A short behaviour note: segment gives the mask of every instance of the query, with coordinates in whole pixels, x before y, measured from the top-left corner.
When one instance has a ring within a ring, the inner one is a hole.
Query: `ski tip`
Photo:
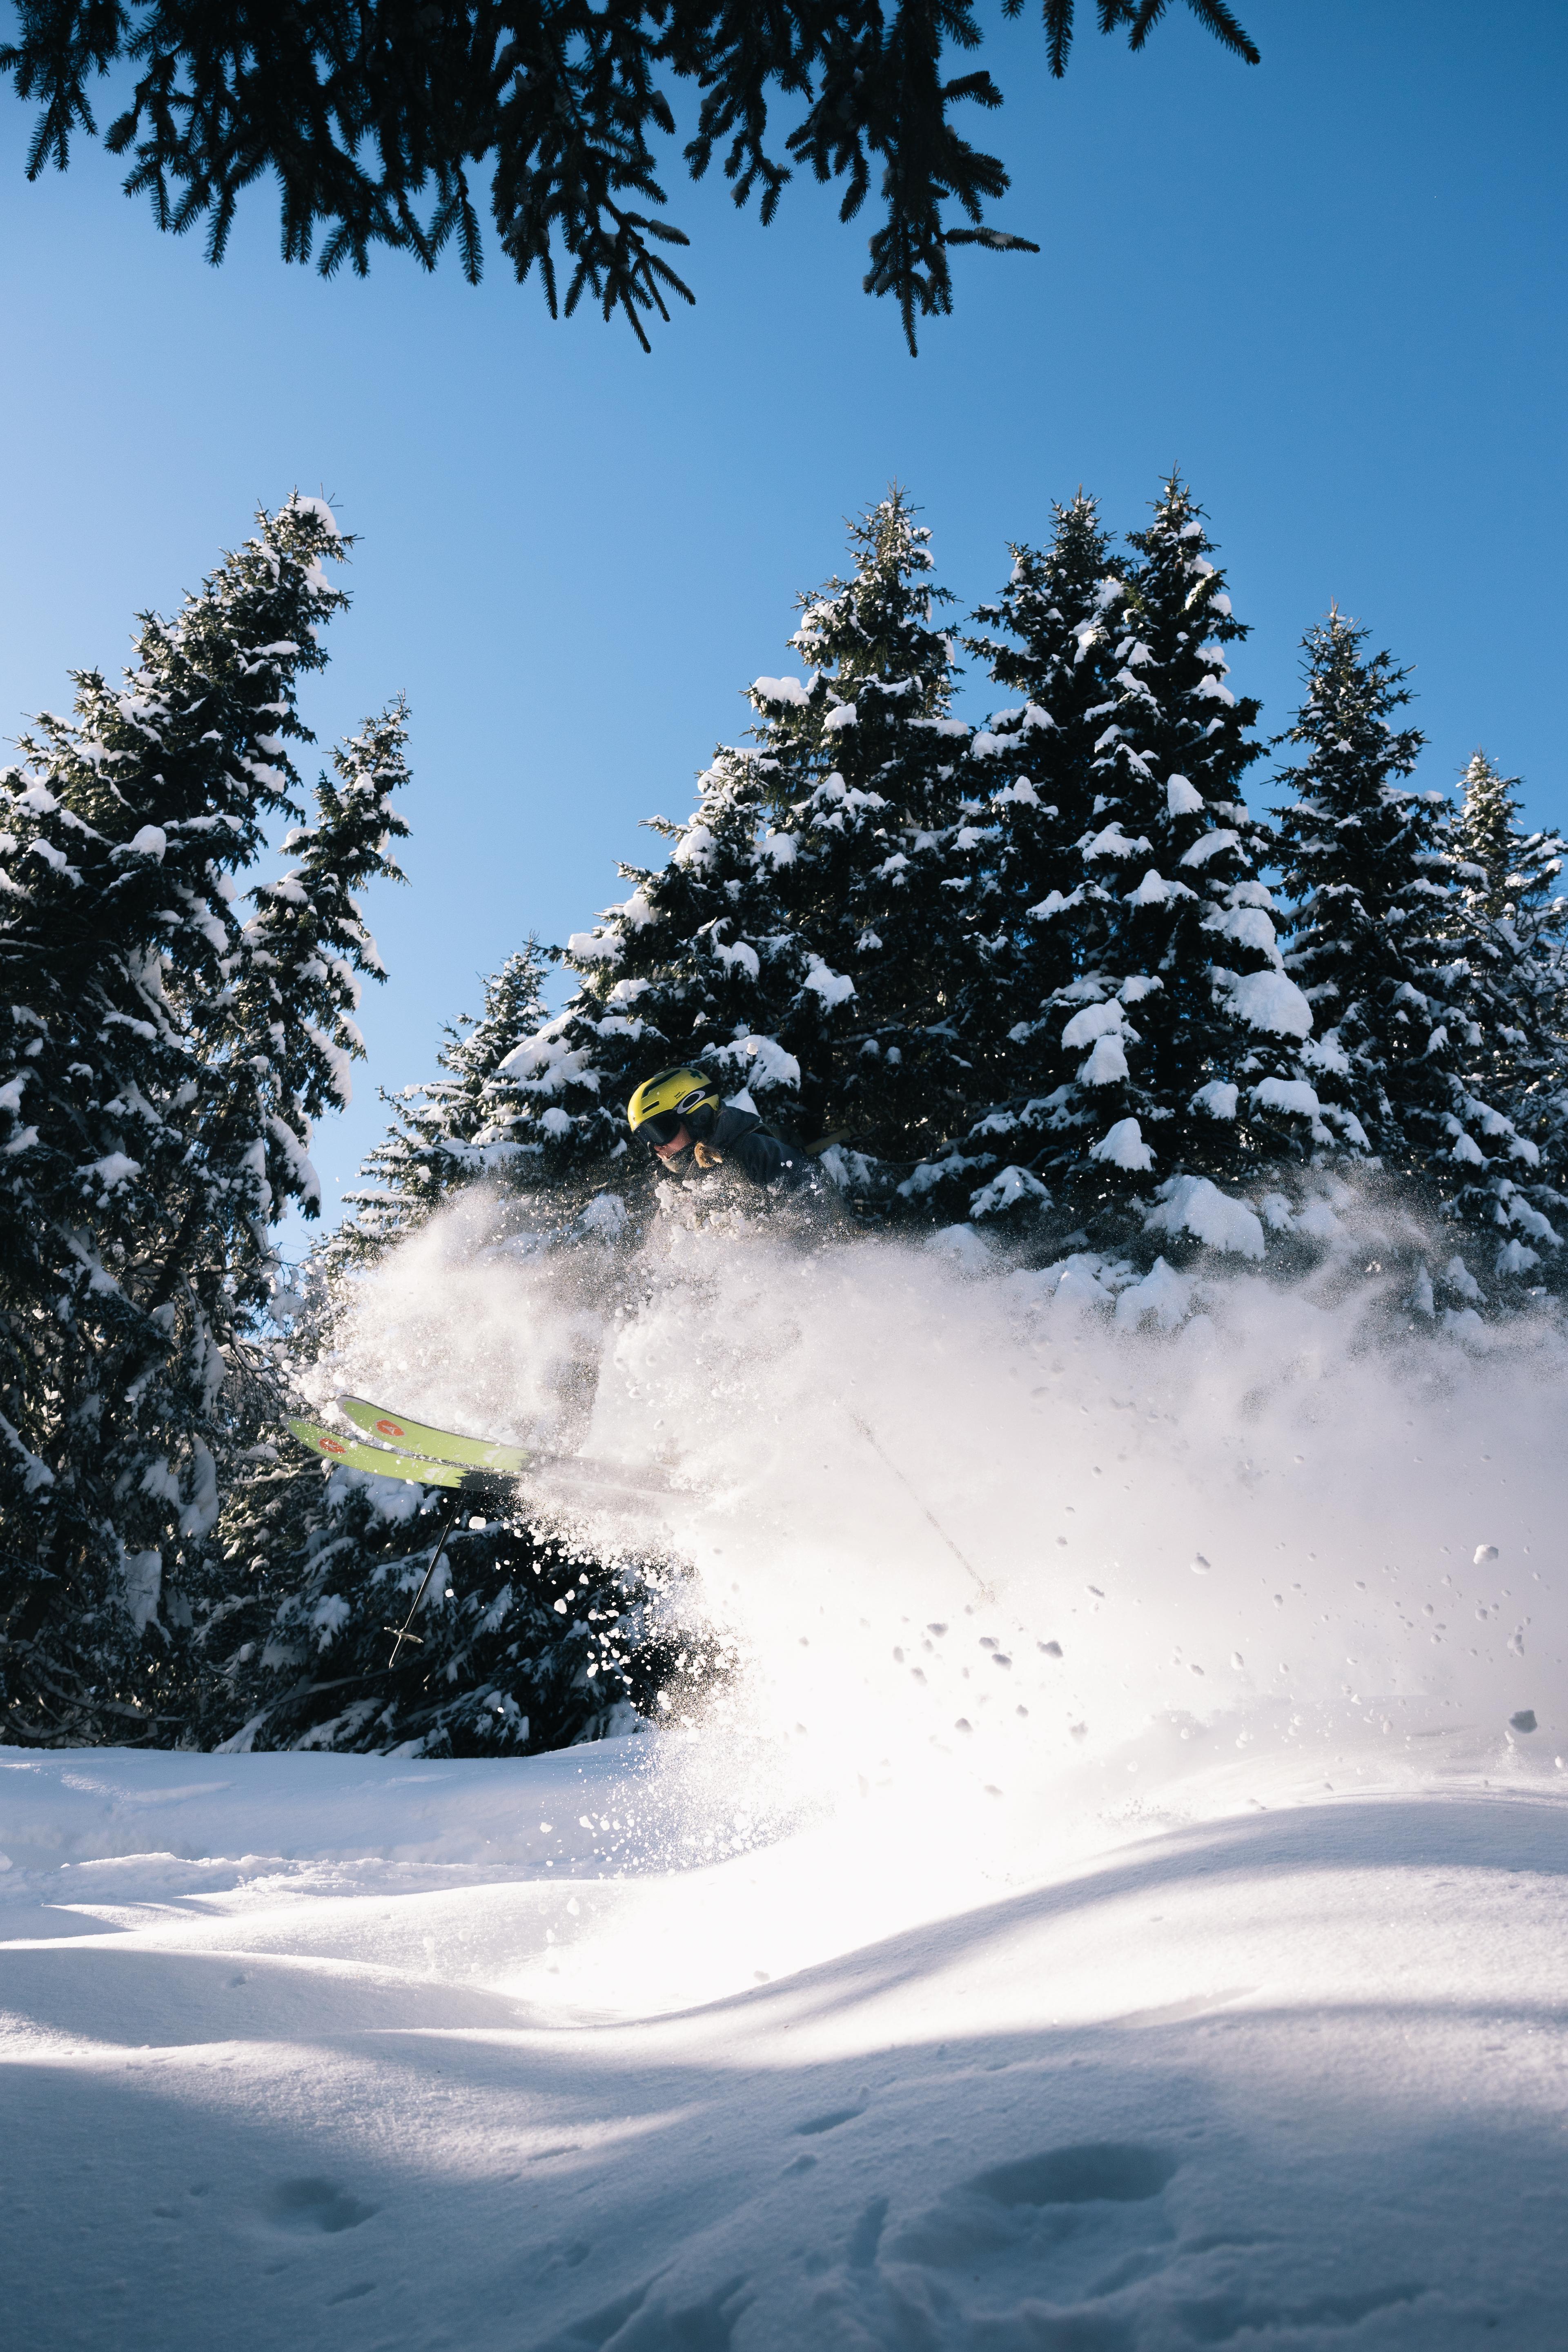
[[[444,1429],[346,1391],[336,1398],[336,1405],[346,1420],[375,1444],[397,1447],[430,1459],[514,1475],[523,1472],[536,1457],[531,1449]]]
[[[358,1408],[358,1412],[350,1413],[349,1417],[374,1435],[389,1443],[397,1443],[407,1437],[413,1425],[376,1407],[368,1400],[346,1392],[339,1395],[335,1401],[340,1409]]]

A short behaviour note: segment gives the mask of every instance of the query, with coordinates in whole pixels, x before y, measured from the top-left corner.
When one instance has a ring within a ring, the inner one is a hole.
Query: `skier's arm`
[[[776,1186],[790,1191],[807,1181],[812,1171],[809,1161],[798,1150],[763,1130],[756,1115],[729,1108],[721,1114],[709,1146],[713,1160],[734,1163],[750,1181],[762,1187]],[[705,1164],[703,1145],[698,1145],[699,1165]]]
[[[792,1191],[809,1181],[814,1172],[809,1160],[800,1150],[764,1130],[756,1114],[728,1105],[719,1115],[710,1138],[698,1140],[694,1153],[700,1170],[729,1161],[758,1187]]]
[[[756,1126],[736,1139],[730,1148],[729,1157],[737,1161],[752,1182],[766,1186],[782,1179],[787,1187],[801,1181],[807,1171],[804,1161],[774,1137]]]

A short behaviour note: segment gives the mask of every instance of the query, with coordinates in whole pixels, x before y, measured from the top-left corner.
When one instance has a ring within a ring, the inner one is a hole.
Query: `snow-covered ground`
[[[291,1756],[4,1755],[5,2215],[0,2290],[16,2345],[679,2348],[905,2346],[1090,2352],[1221,2345],[1560,2347],[1568,2336],[1568,1816],[1554,1791],[1431,1758],[1376,1790],[1328,1789],[1324,1755],[1264,1776],[1241,1811],[1223,1772],[1183,1783],[1192,1822],[1011,1878],[949,1852],[920,1853],[873,1795],[853,1817],[681,1873],[640,1848],[663,1741],[631,1738],[518,1765]]]
[[[702,1262],[609,1331],[593,1450],[635,1458],[674,1423],[694,1484],[672,1530],[756,1661],[742,1702],[710,1719],[527,1761],[0,1750],[0,2053],[5,2058],[0,2300],[9,2341],[51,2347],[465,2347],[465,2352],[1089,2352],[1568,2347],[1568,1759],[1563,1685],[1563,1357],[1552,1330],[1414,1328],[1365,1284],[1280,1294],[1246,1277],[1117,1317],[1115,1279],[990,1276],[899,1250],[788,1256],[755,1241]],[[498,1426],[497,1334],[511,1330],[521,1427],[550,1301],[499,1297],[493,1266],[480,1297],[443,1275],[451,1328],[424,1335],[408,1296],[342,1384],[395,1379],[406,1409]]]

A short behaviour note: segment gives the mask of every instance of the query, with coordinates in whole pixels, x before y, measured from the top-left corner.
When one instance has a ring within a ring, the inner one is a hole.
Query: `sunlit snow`
[[[7,2062],[3,2306],[17,2344],[628,2352],[1184,2352],[1184,2347],[1555,2347],[1568,2305],[1567,1752],[1563,1670],[1565,1351],[1547,1322],[1436,1324],[1385,1273],[1365,1218],[1341,1203],[1339,1254],[1321,1276],[1282,1288],[1234,1255],[1142,1277],[1082,1254],[1066,1273],[1011,1271],[970,1229],[963,1253],[864,1242],[824,1250],[754,1226],[667,1231],[618,1313],[554,1261],[492,1249],[473,1199],[390,1260],[324,1381],[503,1437],[540,1425],[562,1363],[592,1339],[604,1366],[585,1452],[674,1471],[661,1530],[742,1639],[749,1673],[702,1717],[527,1761],[0,1749],[0,2053]]]

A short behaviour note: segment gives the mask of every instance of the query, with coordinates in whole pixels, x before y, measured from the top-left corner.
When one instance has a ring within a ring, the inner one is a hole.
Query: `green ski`
[[[401,1445],[415,1454],[510,1476],[521,1475],[533,1463],[545,1457],[515,1446],[464,1436],[422,1423],[353,1395],[341,1395],[335,1402],[348,1419],[376,1441],[391,1445]]]
[[[290,1418],[287,1425],[298,1440],[317,1454],[360,1471],[447,1489],[501,1490],[523,1480],[625,1498],[640,1498],[681,1491],[666,1473],[656,1469],[623,1467],[564,1454],[527,1452],[521,1448],[467,1438],[410,1421],[353,1397],[338,1398],[340,1408],[383,1443],[364,1444],[310,1422]],[[412,1444],[430,1445],[430,1453],[395,1448],[389,1442],[395,1433]]]
[[[340,1411],[368,1434],[384,1444],[400,1444],[433,1459],[507,1478],[548,1478],[589,1487],[640,1494],[677,1493],[684,1490],[662,1469],[604,1463],[576,1455],[473,1438],[419,1423],[401,1413],[346,1393],[336,1400]]]
[[[463,1485],[464,1471],[457,1465],[360,1444],[310,1422],[290,1418],[287,1425],[298,1441],[321,1456],[360,1471],[428,1486],[457,1489]]]

